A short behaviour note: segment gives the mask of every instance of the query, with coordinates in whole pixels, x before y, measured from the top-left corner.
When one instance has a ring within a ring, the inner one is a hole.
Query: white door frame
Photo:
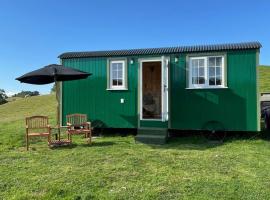
[[[167,80],[166,82],[168,82],[168,73],[164,74],[164,65],[168,64],[169,63],[165,63],[165,57],[163,56],[161,57],[147,58],[139,59],[139,68],[140,66],[139,75],[139,112],[140,120],[149,121],[168,121],[168,115],[167,117],[168,110],[165,108],[168,108],[168,100],[166,101],[166,105],[164,105],[164,83],[164,79],[167,75]],[[146,62],[161,62],[161,103],[161,118],[159,119],[144,119],[143,116],[143,100],[142,89],[143,91],[142,81],[143,63],[145,63]],[[168,89],[168,84],[166,83],[166,89]],[[166,109],[166,114],[164,114],[164,110]],[[167,91],[166,91],[167,93],[169,92]],[[168,71],[167,69],[166,71]]]

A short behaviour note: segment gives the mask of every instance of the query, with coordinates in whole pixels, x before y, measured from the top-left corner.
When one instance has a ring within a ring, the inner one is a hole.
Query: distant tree
[[[22,91],[16,94],[12,96],[15,97],[22,97],[22,98],[30,96],[37,96],[41,94],[37,91],[32,91],[34,92],[30,91]]]
[[[0,90],[0,105],[8,102],[7,101],[6,99],[8,98],[5,92],[5,90],[1,89]]]
[[[53,87],[51,89],[51,93],[56,92],[56,84],[54,83]]]

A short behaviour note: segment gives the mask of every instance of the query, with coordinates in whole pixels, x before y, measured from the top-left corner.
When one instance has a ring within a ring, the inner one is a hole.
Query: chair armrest
[[[72,129],[73,125],[72,124],[67,122],[66,124],[68,125],[66,127],[68,131]]]
[[[84,124],[86,125],[87,129],[89,129],[90,131],[91,127],[91,122],[85,122]]]
[[[48,131],[50,135],[51,133],[51,131],[52,129],[50,125],[47,125]]]

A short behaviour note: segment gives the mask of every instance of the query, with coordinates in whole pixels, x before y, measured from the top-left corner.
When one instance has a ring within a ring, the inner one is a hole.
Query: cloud
[[[12,95],[19,93],[16,91],[6,91],[6,95],[9,97],[14,96]]]

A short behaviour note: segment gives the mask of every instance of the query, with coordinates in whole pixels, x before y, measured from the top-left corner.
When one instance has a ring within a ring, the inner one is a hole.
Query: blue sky
[[[179,0],[168,0],[164,1],[152,0],[120,1],[116,0],[78,0],[74,1],[60,0],[0,0],[0,66],[1,72],[0,87],[11,93],[23,90],[37,90],[44,94],[49,92],[51,85],[39,86],[22,84],[14,80],[18,76],[51,63],[59,63],[57,56],[63,52],[70,51],[101,50],[152,47],[160,47],[186,45],[221,43],[231,42],[260,41],[263,46],[260,57],[260,63],[270,65],[270,28],[269,24],[270,16],[270,1],[266,0],[242,0],[206,0],[202,1],[196,0],[183,1]]]

